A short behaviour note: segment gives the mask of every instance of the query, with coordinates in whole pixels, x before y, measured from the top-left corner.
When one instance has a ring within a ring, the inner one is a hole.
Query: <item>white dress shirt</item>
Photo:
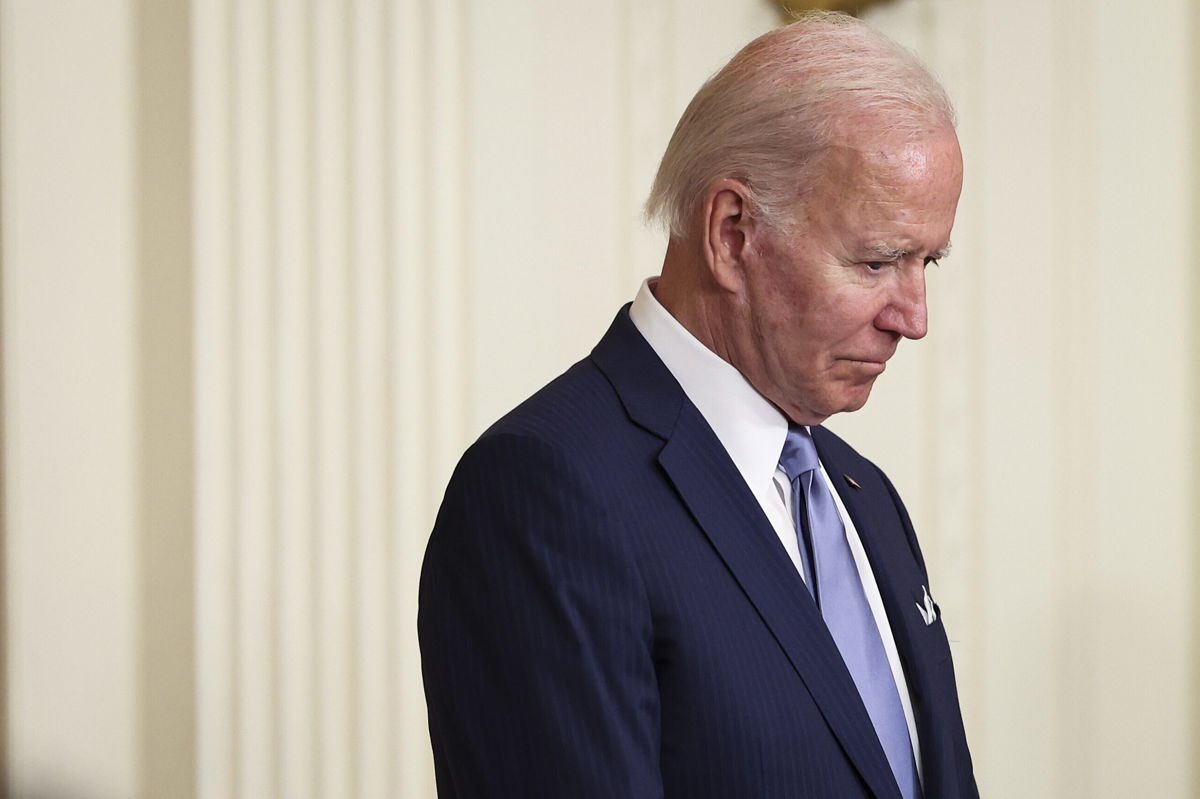
[[[788,421],[781,412],[756,391],[737,369],[703,345],[658,302],[652,291],[656,277],[644,281],[630,309],[631,320],[681,386],[686,395],[707,421],[759,504],[803,580],[799,541],[791,513],[791,483],[778,464],[788,429]],[[921,773],[920,748],[907,683],[873,571],[855,527],[822,464],[821,471],[841,517],[863,587],[882,640],[906,718],[919,777]]]

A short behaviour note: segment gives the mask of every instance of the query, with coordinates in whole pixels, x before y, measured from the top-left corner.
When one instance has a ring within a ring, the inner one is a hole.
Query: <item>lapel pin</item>
[[[856,489],[861,489],[861,485],[853,478],[847,474],[843,474],[844,478],[850,486]]]

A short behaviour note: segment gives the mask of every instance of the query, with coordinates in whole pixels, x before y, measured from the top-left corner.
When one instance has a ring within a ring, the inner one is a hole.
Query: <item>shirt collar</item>
[[[703,345],[660,304],[653,292],[657,277],[644,281],[630,309],[631,320],[681,386],[688,398],[702,414],[747,484],[757,496],[770,489],[788,429],[786,418],[755,389],[736,368]]]

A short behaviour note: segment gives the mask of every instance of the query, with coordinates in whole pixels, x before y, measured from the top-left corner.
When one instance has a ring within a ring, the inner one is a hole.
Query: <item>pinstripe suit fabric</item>
[[[466,452],[451,480],[428,547],[421,580],[419,631],[439,794],[444,799],[484,797],[731,799],[900,797],[861,700],[826,628],[769,523],[716,437],[632,324],[625,308],[592,354],[498,422]],[[850,474],[862,488],[842,492],[872,561],[914,697],[928,799],[977,796],[959,712],[949,649],[940,620],[926,627],[909,595],[929,583],[907,515],[884,475],[826,430],[814,428],[818,450],[830,473]]]

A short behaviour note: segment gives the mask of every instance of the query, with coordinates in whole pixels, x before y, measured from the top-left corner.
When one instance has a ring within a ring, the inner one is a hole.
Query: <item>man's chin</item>
[[[839,412],[853,412],[863,408],[870,396],[874,384],[875,378],[871,378],[863,382],[850,387],[846,390]]]
[[[821,423],[826,419],[836,414],[857,411],[865,405],[871,393],[876,377],[872,375],[868,377],[857,377],[852,380],[831,381],[823,386],[823,391],[808,391],[798,390],[788,396],[788,401],[772,401],[793,423],[808,425]]]

